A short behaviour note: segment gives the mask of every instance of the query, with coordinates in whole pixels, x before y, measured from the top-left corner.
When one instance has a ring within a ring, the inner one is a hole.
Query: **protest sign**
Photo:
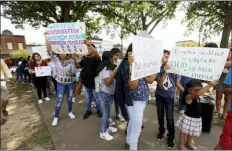
[[[51,76],[51,70],[50,66],[42,66],[40,67],[35,67],[35,71],[36,77],[42,77],[47,76]]]
[[[33,53],[39,53],[40,54],[42,59],[45,59],[50,58],[47,51],[46,46],[36,46],[31,48]]]
[[[89,53],[88,52],[87,46],[83,43],[86,38],[85,28],[85,24],[80,22],[72,22],[70,23],[59,23],[49,24],[46,31],[46,38],[48,41],[53,51],[58,54],[69,54],[76,53],[81,55]]]
[[[103,40],[96,48],[99,54],[102,55],[103,52],[106,51],[111,51],[111,50],[113,47],[113,43],[114,42],[110,41]]]
[[[160,71],[161,62],[163,54],[163,49],[164,49],[162,41],[156,40],[149,38],[137,36],[134,36],[132,40],[132,43],[133,55],[135,58],[135,60],[132,66],[131,81],[143,78],[159,72],[161,72]]]
[[[205,80],[207,81],[218,80],[224,68],[225,62],[226,62],[229,51],[229,49],[221,48],[211,48],[201,47],[203,48],[197,47],[175,47],[171,50],[171,54],[169,60],[169,64],[171,68],[168,72],[177,74],[189,77],[196,79]]]

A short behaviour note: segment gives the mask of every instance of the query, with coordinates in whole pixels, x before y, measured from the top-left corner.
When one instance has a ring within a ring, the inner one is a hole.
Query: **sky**
[[[199,32],[195,31],[190,35],[186,37],[185,38],[184,34],[186,30],[186,25],[182,24],[181,25],[181,20],[184,18],[185,12],[181,11],[178,11],[175,18],[168,21],[167,20],[167,25],[164,29],[162,25],[163,24],[158,25],[151,35],[156,39],[158,40],[162,40],[166,49],[170,49],[174,46],[176,41],[191,40],[198,42],[198,33]],[[6,29],[7,29],[13,32],[13,34],[18,35],[25,35],[26,41],[27,44],[31,44],[33,43],[40,44],[44,44],[45,40],[43,34],[46,29],[42,27],[40,29],[36,30],[29,26],[29,24],[25,24],[25,28],[24,30],[18,29],[16,29],[9,19],[4,19],[6,18],[1,17],[1,32]],[[120,38],[116,37],[113,39],[106,35],[104,30],[103,29],[103,34],[97,35],[104,40],[114,41],[112,43],[116,44],[120,43]],[[219,42],[221,38],[221,34],[218,36],[212,36],[210,41],[208,42]],[[123,41],[123,45],[127,47],[132,41],[132,37],[131,36],[129,37]]]

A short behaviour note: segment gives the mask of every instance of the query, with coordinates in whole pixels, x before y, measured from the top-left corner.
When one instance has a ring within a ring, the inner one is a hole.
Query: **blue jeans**
[[[56,117],[58,118],[59,114],[63,101],[65,92],[67,91],[67,95],[68,107],[68,111],[69,113],[72,112],[72,97],[75,83],[74,82],[67,85],[61,84],[62,83],[57,83],[57,96],[56,101],[55,116]]]
[[[103,115],[101,119],[101,131],[102,133],[107,132],[105,131],[109,128],[109,124],[108,120],[110,117],[111,105],[113,101],[113,95],[110,95],[103,92],[100,92],[99,94],[99,98],[101,102],[101,104],[103,111]]]
[[[91,103],[93,99],[94,98],[96,105],[96,109],[99,110],[100,110],[100,102],[98,96],[98,95],[95,91],[95,89],[90,89],[84,86],[85,91],[85,95],[86,107],[86,111],[91,111]]]
[[[116,116],[120,114],[119,107],[119,102],[114,95],[114,102],[115,108]]]
[[[137,150],[138,140],[139,137],[141,132],[141,128],[142,124],[144,111],[147,101],[133,101],[133,106],[127,106],[127,108],[129,116],[129,121],[127,129],[127,136],[126,141],[130,146],[130,150]]]
[[[171,99],[167,98],[157,95],[156,96],[156,101],[157,111],[159,127],[159,131],[162,135],[163,134],[165,133],[164,120],[164,109],[166,113],[167,128],[169,133],[168,134],[168,139],[172,140],[173,139],[175,138],[175,134],[174,121],[174,116],[173,118],[174,110],[174,99]]]
[[[22,81],[24,80],[23,75],[24,74],[19,71],[16,71],[16,80],[18,83],[19,79]]]

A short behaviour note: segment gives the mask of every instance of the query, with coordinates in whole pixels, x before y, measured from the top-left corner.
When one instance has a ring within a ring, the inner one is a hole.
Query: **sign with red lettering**
[[[135,59],[134,63],[132,65],[131,81],[137,80],[160,72],[160,68],[162,64],[161,62],[163,54],[164,47],[162,41],[156,40],[149,38],[137,36],[134,36],[132,40],[132,46],[133,52],[132,52]]]

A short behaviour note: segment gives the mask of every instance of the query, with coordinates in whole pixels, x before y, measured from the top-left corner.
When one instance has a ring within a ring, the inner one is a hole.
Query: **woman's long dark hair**
[[[125,55],[124,60],[127,60],[128,58],[128,53],[131,52],[132,52],[132,43],[128,46],[127,51]]]
[[[197,87],[201,87],[202,88],[203,87],[201,81],[196,79],[194,79],[190,81],[186,84],[186,87],[184,91],[183,96],[181,102],[182,100],[182,104],[186,104],[185,99],[185,98],[189,93],[188,89],[191,88]]]
[[[106,66],[107,70],[115,70],[113,69],[117,66],[113,64],[111,60],[112,58],[112,53],[109,51],[104,51],[102,55],[102,60],[99,64],[97,68],[97,74],[99,74]]]
[[[36,55],[40,56],[40,57],[42,60],[41,55],[38,53],[34,53],[32,56],[32,60],[35,61],[37,61],[35,59],[35,55]]]

